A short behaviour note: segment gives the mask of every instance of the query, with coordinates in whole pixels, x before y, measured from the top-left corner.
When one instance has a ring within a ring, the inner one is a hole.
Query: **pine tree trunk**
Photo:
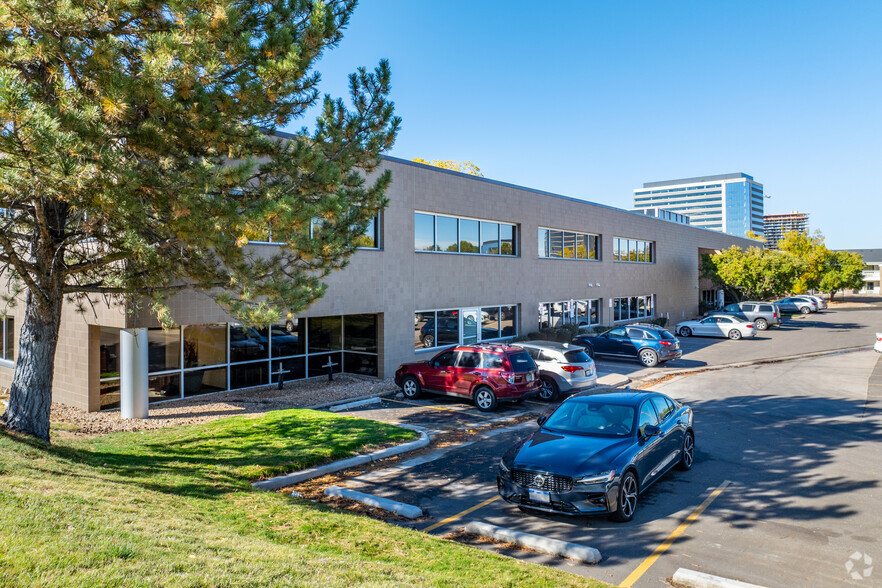
[[[50,413],[55,354],[59,333],[63,294],[59,288],[49,292],[48,300],[38,303],[34,293],[28,293],[25,318],[20,333],[18,355],[11,385],[9,405],[3,418],[7,429],[22,432],[49,441]]]

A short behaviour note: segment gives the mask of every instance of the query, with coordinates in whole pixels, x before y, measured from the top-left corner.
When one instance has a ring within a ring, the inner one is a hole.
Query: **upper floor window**
[[[613,257],[614,261],[642,263],[654,263],[655,259],[654,242],[618,237],[614,237],[613,242]]]
[[[8,361],[14,361],[14,317],[8,316],[0,319],[0,329],[2,332],[0,335],[0,359]]]
[[[543,228],[538,228],[538,253],[540,258],[600,260],[600,235],[582,233]]]
[[[414,246],[417,251],[495,255],[515,256],[518,252],[516,225],[512,224],[436,214],[415,212],[414,219]]]

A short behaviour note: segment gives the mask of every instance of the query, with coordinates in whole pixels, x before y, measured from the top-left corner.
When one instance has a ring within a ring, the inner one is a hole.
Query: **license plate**
[[[532,373],[528,373],[526,377],[526,381],[529,382],[533,381],[534,380],[534,376]]]
[[[550,493],[547,491],[543,491],[532,489],[528,489],[529,495],[530,500],[537,502],[546,503],[546,504],[550,503]]]

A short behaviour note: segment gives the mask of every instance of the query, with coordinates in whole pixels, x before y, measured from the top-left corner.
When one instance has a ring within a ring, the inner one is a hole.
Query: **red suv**
[[[484,345],[463,345],[444,350],[427,361],[403,364],[395,372],[395,384],[401,387],[406,398],[415,399],[424,391],[472,399],[481,411],[494,411],[502,401],[517,401],[538,395],[540,388],[537,365],[523,348],[503,345]]]

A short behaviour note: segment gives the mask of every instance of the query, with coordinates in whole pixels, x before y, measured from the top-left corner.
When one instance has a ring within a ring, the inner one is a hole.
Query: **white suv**
[[[569,394],[581,391],[594,386],[597,378],[595,364],[583,347],[568,343],[549,341],[530,341],[514,343],[513,345],[522,347],[533,359],[538,367],[541,385],[539,396],[542,400],[551,401],[557,399],[560,394]]]

